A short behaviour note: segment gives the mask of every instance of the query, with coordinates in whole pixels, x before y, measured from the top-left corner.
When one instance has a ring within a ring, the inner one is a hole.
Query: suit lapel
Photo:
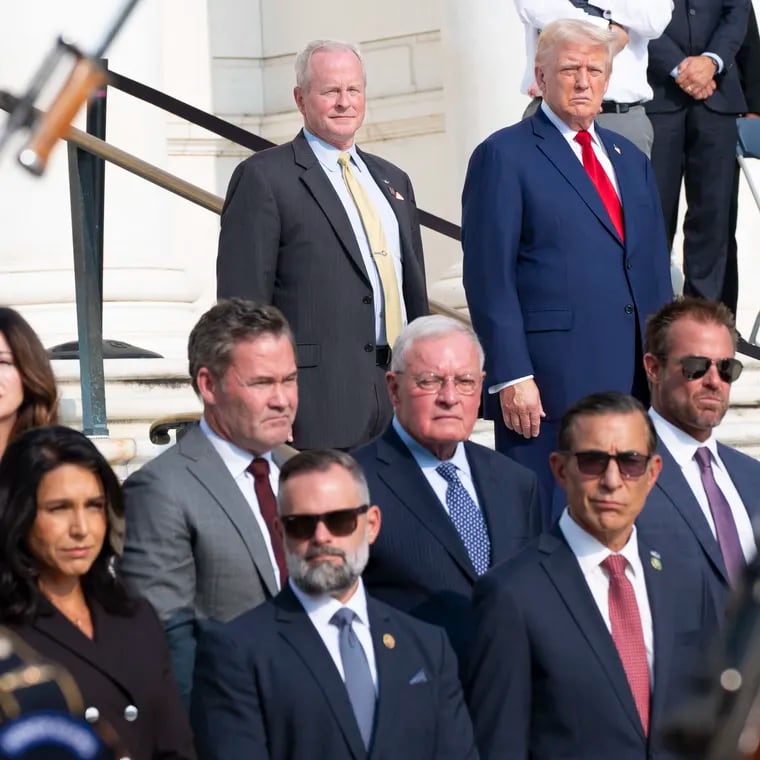
[[[370,283],[358,243],[345,210],[339,198],[315,155],[309,146],[301,131],[292,142],[296,163],[304,169],[300,178],[324,213],[347,254],[366,283]]]
[[[640,541],[639,552],[643,567],[653,627],[654,671],[654,688],[652,693],[651,716],[650,724],[657,726],[664,710],[664,703],[667,692],[667,677],[674,632],[673,607],[674,592],[669,592],[667,567],[656,570],[652,563],[653,552]]]
[[[368,596],[368,614],[378,677],[378,699],[371,751],[372,757],[384,757],[382,742],[388,737],[393,737],[400,703],[400,695],[409,688],[409,679],[415,674],[404,670],[403,665],[406,661],[406,652],[402,650],[405,641],[401,636],[393,618]]]
[[[122,654],[121,649],[124,638],[123,618],[108,614],[95,600],[87,600],[91,613],[95,636],[92,641],[55,609],[52,614],[43,614],[38,616],[32,626],[37,630],[88,663],[121,688],[132,703],[136,701],[135,693],[140,689],[135,689],[132,672]]]
[[[477,579],[477,575],[461,539],[435,493],[406,446],[401,440],[391,426],[377,443],[378,476],[395,495],[400,504],[411,512],[420,523],[446,550],[465,575],[474,583]]]
[[[719,455],[724,464],[729,475],[741,498],[743,504],[753,524],[760,516],[760,466],[748,467],[742,456],[734,450],[718,442]]]
[[[706,555],[722,577],[725,583],[729,583],[724,561],[717,542],[697,501],[678,464],[666,447],[659,441],[658,450],[663,460],[663,467],[655,485],[672,503],[694,534]]]
[[[620,238],[613,224],[597,190],[583,166],[560,132],[549,120],[540,108],[535,115],[531,117],[534,133],[537,138],[537,147],[565,178],[611,235],[620,243]]]
[[[643,737],[643,729],[616,646],[584,578],[575,556],[565,541],[560,528],[556,523],[549,534],[542,535],[539,540],[539,550],[547,554],[541,563],[552,582],[610,681],[612,689],[620,702],[621,706],[638,733]]]
[[[477,448],[469,442],[465,442],[465,449],[477,495],[480,507],[485,517],[491,545],[491,564],[495,564],[494,558],[506,556],[508,549],[512,548],[508,521],[504,519],[504,504],[511,496],[500,488],[495,472],[477,452]]]
[[[333,661],[322,640],[287,583],[283,590],[274,601],[277,607],[276,618],[279,624],[279,632],[292,648],[296,657],[300,658],[304,665],[308,669],[323,692],[327,703],[335,716],[353,758],[363,760],[367,755],[345,686]]]
[[[635,249],[635,243],[639,232],[635,216],[635,208],[637,204],[637,200],[641,195],[641,188],[640,181],[628,168],[626,164],[627,158],[623,156],[622,150],[615,141],[614,134],[602,128],[595,126],[597,135],[603,144],[615,172],[623,214],[623,219],[625,235],[625,248],[630,251]]]
[[[190,472],[208,492],[238,531],[261,578],[272,597],[278,593],[277,585],[267,546],[258,524],[247,501],[216,451],[197,425],[187,432],[178,443],[180,453],[187,459],[187,467]]]

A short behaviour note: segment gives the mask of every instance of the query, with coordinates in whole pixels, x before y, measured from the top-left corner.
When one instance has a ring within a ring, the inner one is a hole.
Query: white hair
[[[330,52],[339,51],[345,51],[352,52],[358,59],[361,64],[364,78],[366,85],[366,72],[364,68],[364,64],[359,47],[354,43],[336,40],[313,40],[307,44],[305,48],[297,55],[294,66],[296,74],[296,85],[302,90],[308,90],[310,79],[309,65],[313,54],[320,51],[326,51]]]
[[[391,372],[403,372],[405,368],[406,356],[416,342],[425,339],[443,337],[454,334],[462,334],[468,337],[478,351],[481,371],[485,360],[484,350],[476,334],[468,325],[453,318],[442,315],[430,315],[417,318],[408,324],[402,331],[393,345],[392,351]]]
[[[542,31],[537,42],[535,57],[535,64],[542,67],[553,54],[557,47],[567,43],[588,44],[604,48],[607,55],[607,68],[611,70],[614,46],[616,38],[614,33],[608,29],[599,27],[589,22],[578,19],[561,19],[549,23]]]

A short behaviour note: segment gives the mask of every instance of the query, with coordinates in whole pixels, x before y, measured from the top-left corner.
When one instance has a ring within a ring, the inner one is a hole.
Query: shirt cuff
[[[716,74],[719,74],[723,72],[723,62],[720,56],[714,53],[710,52],[703,52],[702,55],[708,57],[714,61],[717,67]]]
[[[489,386],[488,391],[489,395],[493,395],[498,393],[504,388],[512,386],[529,379],[531,379],[535,376],[531,375],[524,376],[504,383]]]

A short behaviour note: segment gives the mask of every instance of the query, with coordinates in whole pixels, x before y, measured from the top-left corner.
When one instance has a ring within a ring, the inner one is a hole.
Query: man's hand
[[[614,34],[616,39],[612,47],[613,56],[618,54],[628,43],[629,39],[629,35],[623,27],[614,22],[610,22],[610,31]]]
[[[540,419],[546,416],[541,403],[539,389],[532,378],[501,389],[499,393],[501,408],[505,425],[509,429],[527,438],[538,437],[540,428]]]
[[[714,77],[717,72],[717,64],[713,59],[707,56],[691,56],[686,58],[679,64],[676,82],[686,93],[698,99],[704,99],[711,82],[713,91],[715,87]]]

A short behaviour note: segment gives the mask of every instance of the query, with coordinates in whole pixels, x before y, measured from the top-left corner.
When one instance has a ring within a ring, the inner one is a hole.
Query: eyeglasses
[[[652,455],[646,455],[636,452],[621,452],[617,454],[611,454],[601,451],[590,450],[577,452],[567,451],[561,453],[575,457],[579,472],[584,475],[595,477],[602,477],[607,470],[610,460],[615,460],[622,478],[627,479],[635,479],[641,477],[645,472]]]
[[[734,358],[726,358],[714,360],[703,356],[687,356],[678,360],[681,366],[683,375],[686,379],[690,380],[702,378],[709,370],[712,365],[715,365],[721,380],[727,383],[731,383],[737,380],[741,374],[743,369],[743,364],[738,360]]]
[[[440,392],[449,379],[452,381],[457,392],[463,395],[473,395],[479,390],[481,383],[481,378],[470,375],[466,375],[452,376],[453,375],[442,376],[431,372],[427,372],[411,376],[417,388],[425,394],[436,394]],[[406,373],[398,370],[395,374],[401,375]]]
[[[303,540],[310,539],[314,534],[319,522],[323,522],[328,531],[335,537],[344,537],[350,535],[356,530],[359,515],[366,513],[371,505],[365,504],[354,508],[337,510],[319,514],[304,514],[281,516],[280,518],[285,534],[289,537],[296,540]]]

